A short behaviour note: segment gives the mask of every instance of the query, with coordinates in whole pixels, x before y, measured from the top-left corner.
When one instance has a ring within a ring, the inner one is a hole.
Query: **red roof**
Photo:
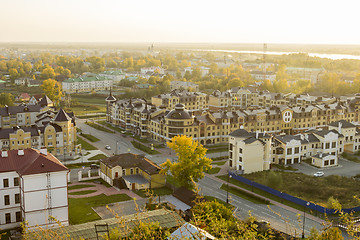
[[[49,172],[68,171],[68,168],[63,165],[56,157],[49,153],[47,155],[41,154],[39,150],[33,149],[27,149],[23,150],[25,155],[19,155],[18,152],[20,150],[13,150],[7,151],[8,156],[3,158],[0,154],[0,172],[8,172],[15,171],[19,173],[19,175],[27,175],[44,173]]]

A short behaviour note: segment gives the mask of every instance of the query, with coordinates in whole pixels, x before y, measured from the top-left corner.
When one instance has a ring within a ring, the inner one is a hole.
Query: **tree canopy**
[[[42,85],[41,86],[42,89],[45,95],[46,95],[53,101],[55,105],[57,105],[59,104],[62,97],[63,96],[61,84],[57,81],[53,79],[46,79],[48,80],[44,80]]]

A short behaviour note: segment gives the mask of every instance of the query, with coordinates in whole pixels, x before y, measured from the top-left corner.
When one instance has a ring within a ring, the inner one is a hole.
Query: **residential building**
[[[125,188],[133,190],[164,187],[165,183],[165,175],[161,174],[160,173],[161,168],[156,164],[147,158],[143,156],[130,153],[125,153],[117,155],[100,160],[100,175],[102,179],[110,184],[119,188]]]
[[[275,81],[276,77],[276,73],[272,72],[267,72],[255,70],[250,72],[251,76],[256,80],[270,80],[271,84],[272,83]]]
[[[141,75],[144,75],[148,73],[157,73],[163,75],[165,74],[165,69],[161,67],[155,66],[151,66],[153,67],[144,67],[140,69]]]
[[[312,161],[311,163],[315,166],[319,167],[320,168],[336,166],[338,165],[338,157],[334,155],[324,153],[320,153],[313,156],[312,157]]]
[[[188,110],[197,111],[201,111],[207,109],[208,109],[208,98],[206,94],[199,92],[189,92],[185,90],[181,90],[177,89],[178,90],[174,90],[169,93],[165,94],[161,94],[153,97],[151,99],[152,104],[156,106],[156,107],[160,107],[162,106],[166,108],[167,110],[171,110],[174,109],[175,105],[180,103],[185,105],[185,106]]]
[[[65,93],[70,93],[87,92],[103,90],[108,90],[113,84],[113,80],[109,78],[103,76],[95,75],[87,75],[82,77],[76,78],[70,78],[62,82],[62,88]]]
[[[65,226],[69,224],[68,215],[67,182],[69,171],[60,161],[51,154],[47,153],[46,149],[37,150],[33,149],[26,149],[22,150],[17,150],[1,151],[0,162],[0,182],[1,186],[0,191],[0,223],[2,229],[8,229],[20,227],[20,222],[26,221],[30,229],[38,226],[43,228],[57,226],[59,222]]]
[[[191,82],[179,81],[171,81],[170,84],[170,90],[172,91],[176,89],[191,91],[198,92],[199,90],[199,85]]]
[[[125,79],[125,73],[124,73],[120,70],[116,70],[118,71],[105,71],[99,74],[100,77],[105,77],[105,78],[113,80],[114,83],[118,83],[119,82],[123,79]]]
[[[253,132],[251,133],[243,129],[239,129],[229,134],[229,168],[235,170],[240,171],[245,174],[255,172],[262,171],[270,169],[270,153],[272,141],[271,136],[265,133]]]

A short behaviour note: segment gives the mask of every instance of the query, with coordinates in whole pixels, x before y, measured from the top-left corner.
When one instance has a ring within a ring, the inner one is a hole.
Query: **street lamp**
[[[228,205],[229,201],[229,190],[228,192],[229,186],[229,179],[233,177],[228,173],[227,186],[227,197],[226,202]]]
[[[118,141],[116,141],[116,155],[118,155]]]
[[[153,152],[154,148],[153,144],[151,144],[151,145],[151,149]]]
[[[305,237],[305,232],[304,234],[305,228],[305,214],[306,206],[307,208],[310,204],[310,202],[307,202],[305,207],[304,205],[303,221],[303,225],[302,238],[303,240]]]

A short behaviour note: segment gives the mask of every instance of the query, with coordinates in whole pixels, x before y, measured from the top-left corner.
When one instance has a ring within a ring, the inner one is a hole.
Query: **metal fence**
[[[314,203],[310,202],[304,200],[293,196],[286,193],[284,193],[269,187],[250,180],[241,176],[238,175],[232,172],[229,172],[230,176],[234,179],[246,184],[252,187],[252,188],[256,188],[264,191],[273,195],[289,201],[312,210],[317,211],[322,213],[331,214],[335,213],[336,211],[335,209],[331,209],[318,205]],[[360,206],[352,208],[342,209],[343,212],[347,213],[360,211]]]

